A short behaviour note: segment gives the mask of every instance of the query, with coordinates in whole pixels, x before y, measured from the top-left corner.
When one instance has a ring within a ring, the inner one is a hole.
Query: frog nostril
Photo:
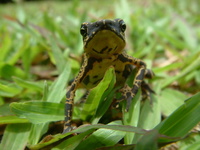
[[[81,27],[80,32],[83,37],[85,37],[87,34],[87,29],[85,27]]]

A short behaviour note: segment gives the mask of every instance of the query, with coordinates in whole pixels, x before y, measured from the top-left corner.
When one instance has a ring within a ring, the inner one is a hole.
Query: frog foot
[[[122,101],[126,100],[127,102],[125,111],[128,111],[132,100],[135,95],[132,88],[130,87],[126,84],[126,85],[118,91],[122,94],[120,98],[116,99],[115,100],[113,106],[113,107],[118,108],[119,107],[119,103]]]
[[[113,107],[117,108],[119,107],[119,103],[125,100],[127,101],[126,107],[125,111],[129,112],[127,111],[129,110],[132,100],[134,97],[136,93],[134,92],[135,90],[127,85],[124,86],[124,87],[119,90],[118,91],[123,95],[119,98],[114,100],[114,102]],[[142,100],[148,99],[150,102],[150,104],[152,104],[152,100],[151,96],[152,92],[154,94],[156,93],[151,89],[149,85],[143,81],[141,85],[142,95]]]

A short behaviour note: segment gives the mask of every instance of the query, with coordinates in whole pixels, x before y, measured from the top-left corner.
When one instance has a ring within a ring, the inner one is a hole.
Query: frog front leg
[[[65,111],[65,120],[63,132],[64,133],[68,132],[72,130],[71,121],[72,123],[72,112],[74,101],[75,94],[77,83],[73,82],[71,86],[66,95]]]
[[[121,62],[125,64],[130,64],[135,66],[139,69],[138,70],[136,74],[135,78],[133,82],[133,86],[131,89],[129,86],[125,86],[122,90],[122,97],[119,99],[125,99],[127,100],[127,104],[126,109],[128,112],[129,107],[134,96],[137,94],[138,90],[141,86],[143,82],[145,76],[146,77],[152,78],[153,74],[153,72],[147,69],[146,70],[146,65],[142,60],[126,55],[128,54],[123,53],[118,56],[118,58]]]
[[[84,78],[85,72],[86,70],[85,69],[88,63],[86,54],[84,54],[84,60],[82,65],[80,71],[77,76],[72,83],[66,95],[65,111],[65,115],[64,126],[63,133],[65,133],[71,131],[73,129],[71,125],[72,121],[72,113],[74,101],[75,93],[80,84],[82,79]]]

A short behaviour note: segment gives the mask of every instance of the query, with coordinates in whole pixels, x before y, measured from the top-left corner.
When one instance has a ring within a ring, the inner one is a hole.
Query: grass
[[[200,92],[200,49],[199,2],[194,0],[190,1],[137,1],[113,0],[112,3],[103,0],[100,5],[98,1],[54,1],[44,2],[0,5],[0,104],[0,124],[1,142],[0,149],[7,150],[38,149],[51,149],[55,150],[62,149],[78,150],[85,149],[127,149],[141,150],[152,149],[166,149],[173,145],[165,146],[171,143],[180,150],[200,148],[198,126],[200,119]],[[140,102],[141,96],[140,90],[133,100],[129,111],[125,112],[125,102],[121,103],[120,108],[114,109],[109,108],[115,93],[115,76],[113,68],[109,69],[101,83],[91,91],[85,103],[78,103],[85,91],[77,90],[73,116],[74,124],[80,127],[66,134],[61,134],[63,125],[59,122],[64,119],[64,106],[67,83],[78,74],[80,66],[82,50],[82,40],[79,32],[80,24],[85,21],[94,21],[105,18],[123,18],[127,25],[126,33],[127,43],[126,49],[128,54],[146,61],[148,68],[153,70],[156,75],[153,79],[148,81],[156,93],[152,95],[152,105],[148,100]]]

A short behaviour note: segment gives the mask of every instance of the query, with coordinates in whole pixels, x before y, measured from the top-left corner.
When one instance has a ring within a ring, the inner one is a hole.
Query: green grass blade
[[[139,134],[145,134],[147,131],[143,129],[140,128],[127,125],[109,125],[97,124],[95,125],[89,125],[81,126],[78,128],[72,131],[74,133],[81,133],[91,129],[97,129],[101,128],[114,130],[119,131],[127,132],[131,132]]]
[[[158,150],[158,146],[157,142],[158,136],[158,131],[154,130],[151,131],[147,133],[143,136],[142,137],[138,142],[136,145],[135,149],[133,150]]]
[[[6,56],[7,56],[12,46],[12,38],[11,40],[10,35],[8,31],[5,35],[4,33],[4,38],[1,38],[1,40],[3,44],[1,45],[1,49],[0,62],[4,62],[6,60]]]
[[[97,109],[101,99],[104,93],[108,88],[110,84],[111,81],[113,81],[114,74],[114,70],[115,69],[111,68],[109,69],[108,69],[103,79],[98,85],[99,86],[97,86],[91,90],[89,95],[88,96],[87,100],[84,105],[83,108],[81,116],[82,119],[84,120],[89,117],[90,118],[95,114],[96,110]]]
[[[45,134],[47,131],[49,127],[49,123],[40,123],[38,124],[32,124],[30,132],[29,141],[29,145],[34,145],[38,143],[41,138],[41,136]]]
[[[163,90],[160,95],[161,95],[159,101],[160,99],[160,102],[162,113],[164,116],[168,116],[184,103],[184,99],[188,98],[187,97],[186,95],[178,91],[171,89],[167,88]]]
[[[7,126],[5,131],[4,134],[0,147],[1,150],[21,150],[25,149],[25,147],[27,144],[30,132],[30,130],[31,124],[12,124]]]
[[[184,139],[180,141],[177,142],[177,146],[178,145],[180,150],[199,150],[200,148],[200,135],[197,131],[196,133],[192,132],[194,133],[189,134],[189,136],[188,136]]]
[[[42,85],[43,87],[43,85],[39,83],[35,82],[26,81],[16,77],[13,77],[13,79],[17,84],[18,85],[21,87],[23,87],[29,89],[35,90],[41,92],[43,89]]]
[[[108,87],[104,93],[103,94],[99,103],[99,105],[96,111],[91,120],[92,124],[97,124],[98,122],[101,118],[106,112],[110,106],[113,100],[114,95],[117,89],[118,88],[114,88],[116,82],[116,78],[114,72],[115,71],[111,71],[111,75],[114,75],[111,78],[111,80],[109,76],[108,81],[110,80],[110,83],[109,83]]]
[[[112,130],[108,129],[99,129],[89,136],[87,139],[80,143],[76,149],[77,150],[85,150],[85,149],[89,150],[93,150],[99,147],[105,146],[109,146],[114,145],[118,142],[124,137],[125,133],[126,132]],[[109,125],[120,125],[123,123],[120,121],[116,121],[108,124]]]
[[[152,129],[159,123],[160,123],[161,119],[161,112],[160,103],[158,99],[157,99],[155,94],[153,94],[151,95],[152,101],[152,106],[148,99],[145,101],[143,106],[141,110],[140,119],[138,125],[138,127],[142,128],[147,130]]]
[[[133,98],[130,108],[128,112],[125,111],[126,105],[126,101],[123,106],[124,106],[123,109],[123,123],[124,125],[137,126],[138,124],[140,113],[140,109],[141,105],[140,107],[141,102],[140,97],[141,92],[140,89],[134,98]],[[135,133],[126,133],[126,137],[125,135],[124,140],[125,144],[132,144],[132,143]]]
[[[44,147],[59,141],[60,140],[61,140],[67,136],[71,135],[73,133],[84,133],[90,131],[94,131],[94,130],[102,128],[103,129],[110,129],[108,130],[103,130],[98,133],[99,132],[96,132],[102,136],[103,136],[102,132],[105,132],[110,130],[123,132],[134,132],[140,134],[145,134],[147,131],[144,130],[139,128],[128,126],[120,125],[122,124],[118,122],[117,124],[117,122],[111,125],[104,125],[100,124],[94,125],[89,125],[81,126],[74,130],[70,132],[64,134],[60,134],[56,135],[49,141],[45,141],[36,145],[33,145],[28,148],[35,149],[40,149]],[[118,132],[114,132],[112,133],[116,133]],[[76,140],[80,140],[79,138]],[[73,142],[75,142],[74,139]],[[75,144],[77,143],[72,143]],[[112,140],[111,138],[110,140]],[[65,144],[64,142],[63,144]]]
[[[89,130],[87,131],[82,133],[66,140],[57,146],[56,145],[53,149],[52,147],[52,150],[73,150],[79,145],[82,140],[86,138],[89,134],[93,132],[93,130]]]
[[[25,118],[29,120],[33,123],[43,123],[52,121],[56,121],[63,120],[64,118],[64,104],[53,103],[47,102],[40,102],[34,101],[36,102],[30,102],[14,103],[10,104],[11,109],[15,114],[21,118]]]
[[[21,45],[18,46],[18,44],[15,51],[12,51],[14,52],[10,55],[8,55],[9,57],[7,58],[9,63],[9,64],[13,64],[13,65],[18,61],[19,57],[21,57],[26,50],[28,49],[29,45],[30,37],[26,35],[24,35],[23,39],[19,39],[23,41],[23,42],[16,43]]]
[[[196,59],[192,61],[190,65],[185,68],[177,75],[166,80],[162,83],[162,88],[163,88],[167,86],[173,82],[174,81],[179,79],[180,78],[185,76],[194,70],[195,70],[199,68],[200,57],[197,57]],[[197,53],[198,56],[200,53]]]
[[[66,65],[66,59],[64,57],[63,53],[60,48],[59,48],[57,44],[59,43],[55,43],[55,39],[54,36],[50,35],[49,38],[49,39],[51,43],[53,57],[54,57],[57,68],[60,73],[62,73],[62,72]]]
[[[20,93],[22,89],[23,88],[17,87],[17,86],[12,84],[6,85],[5,85],[1,83],[0,84],[0,96],[6,96],[11,97],[15,95]]]
[[[0,61],[0,76],[3,80],[4,79],[12,80],[12,77],[15,76],[19,77],[20,78],[25,78],[27,75],[22,69],[13,65],[8,64],[4,63],[1,63]]]
[[[101,118],[106,112],[110,106],[113,100],[114,95],[116,91],[115,89],[111,91],[110,92],[110,93],[105,94],[106,92],[104,93],[102,97],[99,105],[96,111],[95,116],[94,114],[91,120],[92,124],[97,124]],[[107,96],[104,100],[104,95],[108,95]],[[109,91],[108,88],[107,90]]]
[[[0,124],[7,124],[22,123],[29,123],[29,120],[28,120],[24,118],[20,118],[16,116],[2,116],[4,117],[0,117]]]
[[[167,118],[156,127],[154,128],[158,130],[160,134],[162,134],[173,137],[182,137],[186,136],[189,131],[200,122],[200,93],[199,93],[186,100],[185,103],[181,106],[175,111]]]
[[[49,93],[49,87],[46,81],[45,80],[44,85],[43,94],[42,101],[47,101]]]
[[[177,17],[176,22],[177,28],[179,32],[179,33],[183,38],[184,40],[190,48],[191,49],[195,51],[197,46],[198,46],[198,42],[197,38],[198,40],[196,33],[195,34],[195,29],[187,22],[183,19],[182,19],[179,17]],[[182,32],[183,31],[185,32]]]
[[[144,103],[143,108],[142,106],[141,111],[138,123],[138,127],[143,129],[150,130],[154,128],[159,122],[160,124],[161,118],[161,112],[160,103],[157,99],[155,95],[156,94],[152,94],[151,96],[152,100],[152,104],[150,104],[149,100],[146,100]],[[140,140],[141,135],[136,134],[133,140],[132,139],[132,143],[136,143],[138,140],[139,138]]]
[[[66,93],[65,87],[67,82],[68,81],[71,70],[70,68],[70,64],[66,64],[68,65],[65,65],[65,67],[62,73],[56,81],[50,86],[49,91],[48,97],[47,100],[49,102],[54,102],[59,103],[64,97]]]

